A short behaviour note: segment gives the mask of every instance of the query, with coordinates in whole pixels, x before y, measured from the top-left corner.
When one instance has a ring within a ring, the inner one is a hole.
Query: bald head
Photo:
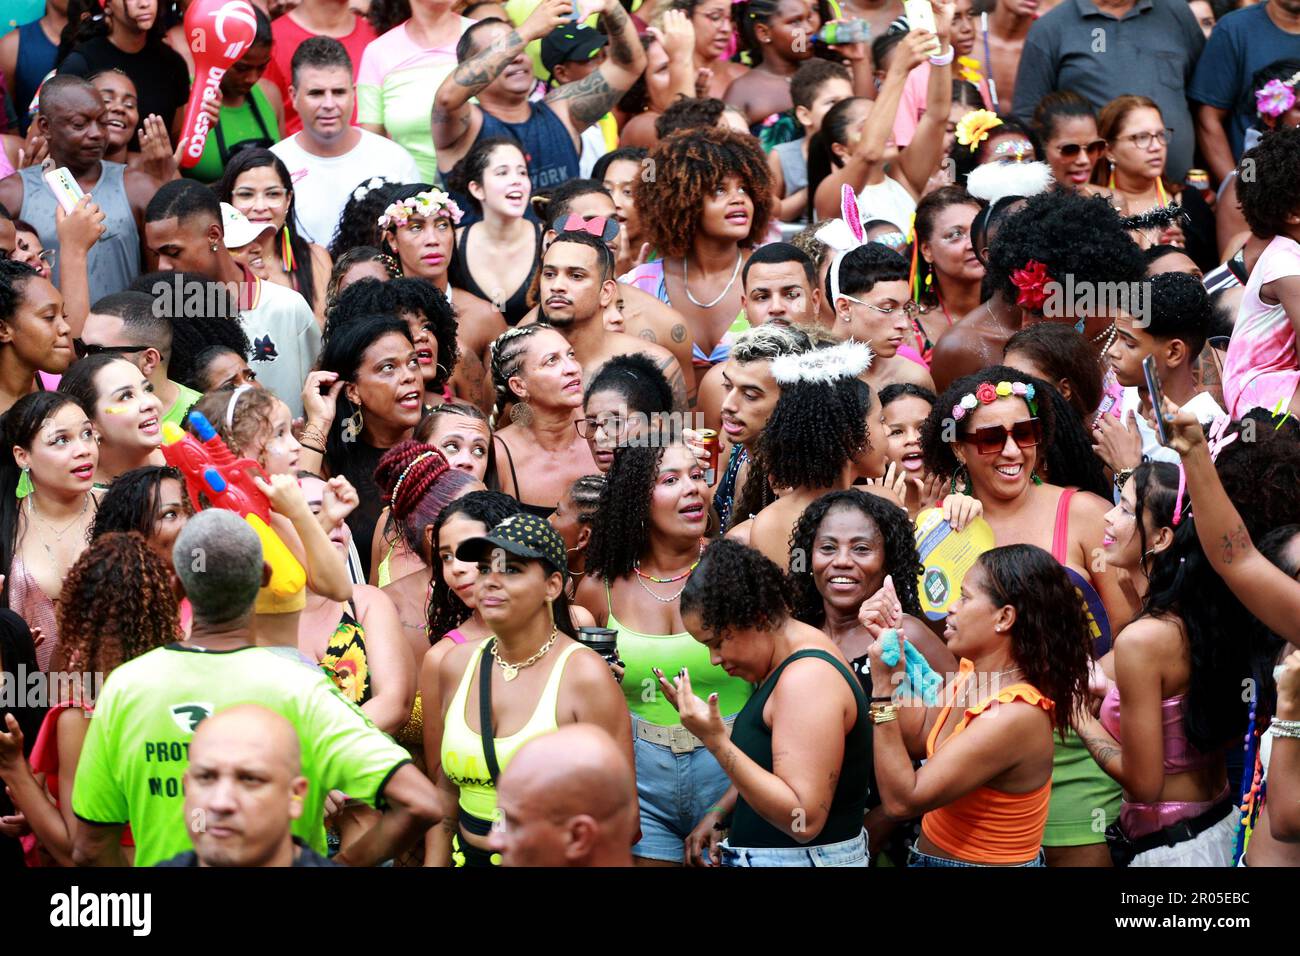
[[[638,800],[628,756],[605,731],[593,725],[575,724],[528,741],[511,760],[499,781],[497,802],[505,825],[493,832],[493,847],[502,853],[504,866],[628,866]]]
[[[205,866],[289,866],[294,860],[291,823],[301,815],[309,782],[301,775],[300,741],[292,724],[280,714],[253,703],[229,708],[201,721],[191,741],[185,780],[185,815],[199,863]]]
[[[43,84],[40,91],[37,130],[46,138],[51,157],[56,166],[67,166],[76,174],[96,167],[107,149],[107,134],[102,122],[104,108],[101,96],[86,79],[60,73]]]
[[[282,715],[263,706],[250,703],[231,707],[201,721],[190,743],[191,763],[197,755],[206,756],[209,748],[217,752],[242,744],[280,766],[290,777],[297,776],[301,769],[301,748],[297,733],[293,725]]]

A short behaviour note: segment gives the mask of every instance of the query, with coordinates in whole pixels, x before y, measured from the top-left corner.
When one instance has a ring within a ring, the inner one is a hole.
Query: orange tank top
[[[922,831],[933,844],[957,859],[968,862],[993,865],[1022,864],[1032,861],[1038,855],[1048,814],[1051,778],[1039,788],[1030,792],[1013,794],[982,786],[943,807],[926,813],[922,820]],[[948,739],[953,739],[993,704],[1021,701],[1053,711],[1054,703],[1029,684],[1023,682],[1007,686],[974,707],[968,708]],[[963,659],[959,666],[959,675],[944,693],[948,704],[941,712],[926,742],[927,759],[934,756],[936,739],[947,719],[957,692],[973,671],[973,662]]]

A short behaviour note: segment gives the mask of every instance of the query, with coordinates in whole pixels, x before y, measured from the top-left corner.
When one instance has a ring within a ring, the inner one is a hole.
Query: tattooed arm
[[[1209,453],[1202,427],[1192,413],[1182,410],[1166,399],[1166,412],[1175,412],[1170,444],[1182,457],[1198,538],[1213,567],[1250,612],[1277,634],[1300,647],[1300,584],[1274,565],[1256,549],[1240,515],[1224,489]]]
[[[604,116],[636,81],[646,67],[646,56],[631,19],[617,0],[607,0],[601,19],[602,27],[609,37],[608,56],[601,66],[583,79],[561,86],[546,97],[546,101],[575,136]]]
[[[431,115],[432,132],[435,147],[439,152],[471,144],[481,128],[481,112],[469,101],[497,78],[524,50],[528,42],[544,37],[553,29],[566,21],[572,10],[571,0],[544,0],[522,24],[501,35],[455,68],[443,82],[436,93]]]
[[[1115,640],[1114,662],[1117,685],[1121,700],[1120,727],[1121,744],[1090,714],[1076,716],[1072,724],[1100,767],[1122,785],[1128,799],[1139,802],[1153,802],[1160,798],[1164,781],[1164,744],[1162,714],[1162,670],[1176,662],[1176,646],[1181,644],[1181,634],[1176,624],[1145,617],[1125,628]]]

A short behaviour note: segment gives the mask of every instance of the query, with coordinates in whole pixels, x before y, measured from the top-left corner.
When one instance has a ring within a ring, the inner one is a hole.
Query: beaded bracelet
[[[1275,737],[1291,739],[1300,739],[1300,720],[1287,720],[1274,718],[1271,724],[1270,731]]]

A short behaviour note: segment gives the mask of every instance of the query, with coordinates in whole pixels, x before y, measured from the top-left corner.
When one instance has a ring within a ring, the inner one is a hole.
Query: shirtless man
[[[691,359],[693,339],[685,319],[677,310],[635,286],[620,283],[614,300],[608,308],[610,312],[617,311],[622,322],[621,332],[661,345],[671,353],[681,368],[690,405],[694,408],[697,384]],[[608,193],[592,191],[575,196],[549,216],[552,226],[558,220],[572,215],[580,217],[588,227],[597,219],[614,222],[617,215],[615,203]],[[543,249],[548,248],[559,231],[551,227],[543,236]],[[619,236],[616,232],[606,243],[616,255]],[[536,312],[523,321],[536,321]]]
[[[1034,21],[1046,11],[1046,5],[1037,0],[998,0],[988,16],[987,46],[992,64],[990,88],[994,98],[994,110],[1009,115],[1013,101],[1015,81],[1026,37]],[[980,71],[986,76],[991,75],[985,53],[985,37],[982,30],[977,30],[976,43],[969,56],[978,62]]]
[[[670,351],[644,338],[606,331],[603,318],[605,310],[613,301],[619,287],[613,276],[613,256],[605,242],[585,232],[565,232],[556,237],[544,254],[540,274],[539,292],[540,304],[539,319],[552,325],[568,340],[583,371],[583,381],[589,381],[599,367],[614,356],[639,352],[654,360],[672,388],[675,408],[681,412],[687,410],[687,392],[682,368]]]

